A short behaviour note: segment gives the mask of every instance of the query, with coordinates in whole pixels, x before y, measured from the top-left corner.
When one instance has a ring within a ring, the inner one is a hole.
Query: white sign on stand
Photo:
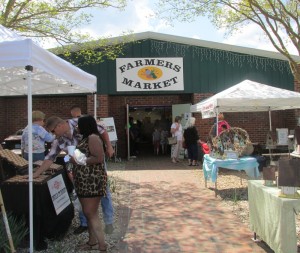
[[[288,129],[286,128],[278,128],[276,129],[277,133],[277,144],[280,145],[288,145]]]
[[[108,132],[109,138],[109,139],[111,142],[116,141],[118,140],[115,126],[114,119],[113,117],[108,117],[110,118],[100,118],[99,121],[100,119],[100,124],[104,126],[105,127],[107,132]]]
[[[57,215],[61,212],[68,206],[72,203],[71,202],[62,176],[61,174],[53,178],[47,182],[51,197],[55,210]]]

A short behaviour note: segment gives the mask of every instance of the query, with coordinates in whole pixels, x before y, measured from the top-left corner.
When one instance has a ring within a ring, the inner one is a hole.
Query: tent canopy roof
[[[27,71],[25,70],[25,66],[32,66],[33,69],[31,77],[32,83],[32,95],[54,94],[89,93],[96,92],[96,84],[97,80],[95,76],[87,73],[75,66],[46,50],[34,43],[31,39],[20,36],[6,28],[0,25],[0,83],[1,87],[0,96],[7,96],[28,95],[26,79]]]
[[[292,109],[296,109],[300,108],[300,93],[284,89],[277,88],[249,80],[245,80],[240,83],[235,85],[200,102],[191,106],[191,112],[201,112],[203,118],[215,117],[217,112],[243,112],[264,111],[268,111]]]

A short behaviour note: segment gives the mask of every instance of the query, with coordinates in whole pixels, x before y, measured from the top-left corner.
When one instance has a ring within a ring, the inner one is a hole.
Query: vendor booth
[[[201,112],[203,118],[208,118],[215,117],[220,112],[255,112],[270,111],[293,109],[300,109],[300,93],[270,86],[249,80],[245,80],[211,97],[191,106],[191,113]]]
[[[85,72],[46,50],[34,43],[31,39],[20,36],[0,25],[0,96],[27,96],[28,102],[28,126],[29,132],[32,131],[32,95],[66,94],[75,93],[96,93],[96,77]],[[37,210],[32,210],[37,206],[33,204],[33,196],[35,196],[36,189],[33,189],[32,168],[32,136],[29,134],[29,174],[28,191],[30,223],[30,252],[33,252],[33,214],[37,214]],[[7,197],[4,202],[10,200]],[[47,194],[47,190],[44,190],[45,194]]]
[[[297,245],[295,225],[295,213],[299,213],[299,198],[295,200],[291,198],[286,194],[281,196],[282,189],[278,189],[275,184],[267,184],[262,180],[248,180],[248,196],[250,211],[250,226],[255,233],[256,239],[256,233],[276,252],[297,252]],[[225,90],[203,101],[191,106],[191,112],[202,112],[202,118],[208,118],[215,117],[221,112],[261,112],[265,111],[269,112],[269,117],[270,131],[272,130],[271,115],[271,111],[294,109],[300,109],[300,93],[282,89],[255,82],[248,80],[244,81]],[[216,181],[217,175],[217,166],[238,170],[242,169],[246,170],[248,175],[253,172],[257,164],[248,162],[246,158],[242,156],[237,159],[214,159],[206,155],[206,159],[203,165],[204,175],[210,174],[212,181]],[[278,182],[280,182],[280,169],[284,174],[288,174],[288,168],[285,166],[279,166],[279,178]],[[285,136],[280,136],[278,143],[283,143],[283,137],[287,138],[287,131],[282,129],[281,133],[285,132]],[[289,184],[278,184],[286,188],[291,188]],[[272,216],[268,211],[273,210]],[[270,224],[277,224],[271,227]],[[268,214],[267,217],[263,214]]]
[[[192,113],[201,112],[202,117],[203,119],[208,118],[217,117],[218,113],[223,112],[269,112],[269,119],[270,131],[272,131],[271,114],[272,111],[295,109],[300,109],[300,93],[267,85],[249,80],[245,80],[198,103],[191,106],[190,109]]]
[[[245,80],[241,82],[196,104],[192,105],[190,109],[192,113],[201,112],[203,119],[215,117],[218,121],[217,116],[220,112],[259,112],[268,111],[269,113],[270,132],[272,130],[271,117],[271,111],[294,109],[300,109],[300,93],[270,86],[249,80]],[[208,165],[204,167],[210,168],[210,166]]]

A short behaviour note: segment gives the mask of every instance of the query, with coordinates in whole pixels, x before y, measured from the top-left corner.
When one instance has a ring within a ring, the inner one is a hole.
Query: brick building
[[[185,105],[194,104],[210,96],[246,79],[290,90],[300,91],[300,84],[295,82],[288,63],[282,55],[277,53],[199,40],[149,32],[134,35],[136,42],[127,44],[123,53],[114,61],[107,60],[99,64],[84,66],[84,70],[97,76],[97,117],[113,117],[118,140],[118,155],[124,158],[127,156],[127,139],[125,127],[129,116],[133,116],[136,121],[150,120],[152,125],[162,117],[172,121],[175,105]],[[94,95],[81,95],[47,96],[33,96],[33,110],[41,110],[48,116],[56,115],[67,119],[70,115],[70,106],[77,105],[82,108],[83,113],[93,114],[94,106]],[[0,104],[2,109],[0,113],[1,140],[27,125],[27,97],[5,97],[0,99]],[[269,129],[268,113],[225,113],[226,120],[232,125],[245,129],[253,142],[265,143],[266,135]],[[298,116],[294,110],[272,112],[272,129],[281,128],[295,129]],[[193,114],[197,119],[197,127],[202,139],[206,139],[210,128],[213,123],[213,119],[202,120],[200,114]],[[146,150],[149,145],[149,138],[144,135],[141,148]]]

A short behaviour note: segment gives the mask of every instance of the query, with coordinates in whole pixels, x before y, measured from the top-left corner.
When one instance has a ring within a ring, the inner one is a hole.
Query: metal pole
[[[270,107],[269,110],[269,123],[270,131],[272,131],[272,125],[271,114]]]
[[[31,75],[33,68],[32,66],[26,66],[25,68],[27,71],[27,79],[26,77],[28,93],[27,95],[28,99],[28,146],[29,152],[28,161],[29,169],[28,167],[29,181],[29,216],[30,224],[29,228],[30,232],[30,253],[34,252],[33,251],[33,177],[32,170],[33,172],[32,151],[32,88]]]
[[[218,117],[219,111],[217,106],[216,108],[216,135],[217,137],[219,133],[218,132]]]
[[[97,121],[97,93],[94,93],[94,117]]]

